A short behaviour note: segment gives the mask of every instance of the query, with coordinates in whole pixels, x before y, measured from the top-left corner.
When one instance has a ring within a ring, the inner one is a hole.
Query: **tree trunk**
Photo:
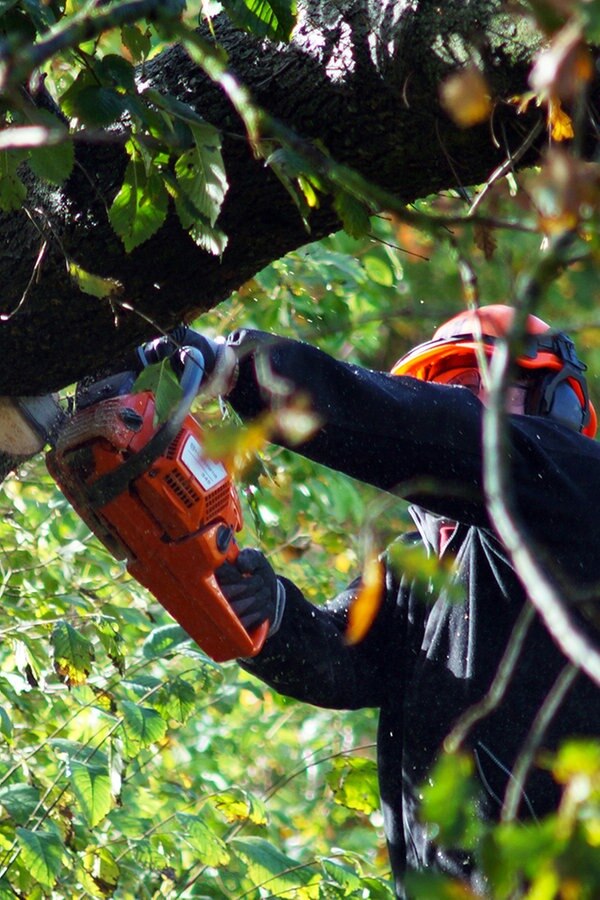
[[[141,77],[189,103],[223,132],[223,151],[230,186],[219,222],[230,241],[221,259],[201,251],[182,228],[173,210],[157,234],[128,255],[108,223],[107,210],[121,184],[126,158],[119,143],[78,144],[77,165],[66,186],[51,190],[39,183],[31,183],[25,210],[0,216],[2,299],[0,394],[27,394],[57,389],[90,372],[150,334],[209,309],[272,260],[339,227],[328,202],[312,214],[308,234],[289,195],[264,162],[253,159],[241,122],[223,92],[210,83],[180,47],[173,47],[149,64]],[[308,0],[302,6],[301,22],[290,45],[263,43],[235,29],[222,17],[215,22],[216,39],[228,52],[231,67],[261,106],[302,138],[321,141],[335,160],[349,165],[406,202],[446,188],[481,182],[523,139],[529,125],[504,100],[524,90],[534,45],[524,21],[501,14],[502,2],[455,0],[440,5],[427,0]],[[459,130],[440,109],[437,90],[446,74],[472,57],[478,59],[498,102],[492,125]],[[112,301],[83,294],[67,273],[68,262],[121,285]],[[36,270],[36,258],[45,245],[43,260]]]

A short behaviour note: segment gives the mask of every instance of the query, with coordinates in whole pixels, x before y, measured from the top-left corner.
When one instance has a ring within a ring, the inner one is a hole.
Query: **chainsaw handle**
[[[259,625],[249,631],[246,631],[251,643],[250,651],[245,653],[245,657],[249,658],[257,655],[261,650],[266,640],[269,630],[271,624],[269,620],[266,620]],[[226,556],[224,561],[234,563],[239,555],[240,550],[238,544],[232,536]]]

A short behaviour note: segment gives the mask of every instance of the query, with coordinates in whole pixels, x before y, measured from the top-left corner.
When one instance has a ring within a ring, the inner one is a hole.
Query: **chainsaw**
[[[261,649],[270,626],[267,621],[251,631],[245,629],[223,595],[214,572],[225,561],[234,562],[239,552],[235,536],[243,526],[238,492],[225,464],[207,457],[203,447],[203,430],[189,409],[201,388],[205,365],[203,354],[197,347],[179,347],[181,399],[167,420],[156,425],[156,397],[152,390],[136,390],[134,372],[125,372],[97,381],[76,394],[75,411],[56,427],[45,462],[51,475],[76,512],[115,558],[126,562],[127,571],[146,588],[215,662],[256,655]],[[31,411],[24,400],[24,412]]]

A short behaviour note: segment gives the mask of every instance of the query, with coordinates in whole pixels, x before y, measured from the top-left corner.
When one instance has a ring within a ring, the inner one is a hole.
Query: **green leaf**
[[[27,195],[27,189],[17,173],[17,167],[22,158],[22,154],[9,151],[0,151],[0,208],[4,211],[20,210]]]
[[[7,741],[11,741],[13,734],[13,726],[12,721],[10,717],[4,707],[0,707],[0,733],[5,737]]]
[[[133,58],[135,62],[140,62],[147,56],[151,48],[151,41],[149,29],[142,31],[137,25],[131,24],[125,24],[121,30],[121,41]]]
[[[3,786],[0,790],[0,803],[4,808],[10,817],[19,825],[25,825],[38,805],[40,798],[40,793],[38,789],[31,785],[23,783],[17,783]]]
[[[215,226],[228,186],[221,150],[221,140],[218,130],[207,124],[189,124],[194,140],[194,147],[182,154],[175,163],[175,172],[179,194],[176,198],[177,213],[184,228],[189,229],[196,243],[208,252],[218,256],[225,249],[226,238]]]
[[[394,282],[394,274],[389,264],[374,254],[369,254],[364,257],[363,262],[366,271],[370,279],[380,285],[387,287],[393,286]]]
[[[142,750],[161,740],[165,735],[167,724],[160,714],[152,708],[140,706],[131,701],[123,700],[121,706],[123,713],[122,729],[125,740],[125,748],[127,756],[134,757]]]
[[[361,887],[361,880],[359,875],[353,870],[347,866],[326,858],[321,861],[321,865],[328,879],[343,889],[344,895],[348,895],[355,891],[359,891]]]
[[[123,673],[124,665],[124,651],[123,640],[119,632],[116,620],[111,617],[103,616],[99,616],[93,623],[95,631],[103,648],[112,662],[119,671]]]
[[[100,62],[98,69],[98,74],[102,81],[108,86],[119,87],[133,92],[135,89],[135,70],[131,63],[118,54],[106,54]]]
[[[473,776],[473,761],[470,755],[460,753],[447,753],[440,756],[427,783],[421,787],[423,796],[422,809],[424,820],[439,828],[438,842],[443,846],[469,849],[474,846],[483,826],[476,809],[477,788]]]
[[[92,829],[105,818],[113,805],[110,778],[107,767],[100,765],[73,760],[69,764],[70,779],[71,787],[87,823]]]
[[[38,32],[42,32],[56,24],[57,20],[55,13],[55,5],[49,2],[44,2],[40,3],[39,0],[22,0],[22,5],[32,20]]]
[[[191,105],[182,101],[168,93],[151,87],[144,90],[142,95],[145,100],[151,103],[159,109],[163,110],[171,115],[190,125],[195,125],[212,130],[213,128],[203,117],[199,115]]]
[[[69,139],[60,144],[44,147],[32,148],[29,152],[29,166],[36,176],[52,184],[59,185],[65,182],[70,175],[74,165],[75,156],[73,142]]]
[[[267,841],[258,837],[248,837],[243,839],[236,838],[232,842],[236,853],[244,860],[248,868],[248,874],[256,886],[265,886],[270,894],[289,891],[309,881],[312,876],[310,870],[298,868],[298,862],[287,856]]]
[[[351,236],[357,239],[364,237],[369,233],[370,227],[370,217],[369,210],[363,202],[352,195],[344,191],[336,190],[333,204],[345,231]]]
[[[347,808],[370,814],[379,808],[380,803],[378,786],[377,767],[374,761],[366,758],[356,757],[344,757],[335,759],[333,763],[333,771],[328,775],[327,780],[329,787],[333,790],[335,802]]]
[[[29,150],[28,166],[36,176],[53,184],[60,185],[68,178],[72,171],[75,157],[73,141],[69,138],[67,129],[61,119],[44,109],[36,111],[34,123],[44,129],[46,136],[46,143]]]
[[[189,635],[178,625],[164,625],[153,630],[145,641],[142,647],[143,655],[148,659],[158,658],[171,654],[183,643],[190,641]]]
[[[134,392],[153,391],[155,398],[155,415],[156,423],[166,421],[172,413],[182,396],[181,387],[168,359],[164,359],[159,363],[145,367],[136,380],[132,389]]]
[[[104,847],[98,847],[85,853],[83,864],[84,876],[83,874],[84,885],[93,896],[112,897],[119,880],[120,868],[109,850]]]
[[[23,866],[35,880],[45,888],[51,888],[54,884],[63,862],[64,850],[63,844],[56,833],[41,831],[31,831],[24,828],[17,828],[17,836],[21,849],[21,861]]]
[[[94,658],[94,651],[91,642],[67,622],[63,621],[56,624],[53,630],[51,638],[54,654],[54,665],[56,671],[67,684],[72,685],[85,683],[90,672],[92,662]]]
[[[127,107],[127,102],[124,96],[112,88],[95,84],[86,84],[72,96],[70,106],[71,113],[86,125],[103,128],[115,122],[125,111]]]
[[[165,718],[172,718],[181,724],[185,723],[194,710],[196,698],[193,686],[181,677],[177,677],[168,681],[156,695],[156,707]]]
[[[100,299],[117,295],[121,293],[123,289],[122,283],[115,279],[102,277],[89,272],[70,260],[68,264],[68,271],[71,278],[76,282],[79,289],[82,292]]]
[[[89,744],[73,740],[54,738],[49,742],[58,756],[65,757],[65,762],[70,763],[72,760],[85,761],[90,753],[90,749]],[[104,764],[107,759],[106,755],[100,751],[96,750],[94,755],[97,762],[99,757]]]
[[[147,177],[144,164],[137,160],[130,160],[126,169],[123,184],[109,209],[109,219],[114,230],[121,239],[128,253],[152,236],[161,226],[166,218],[168,203],[168,196],[162,179],[158,173],[152,173]]]
[[[296,21],[296,0],[223,0],[223,7],[236,25],[260,37],[267,37],[273,40],[285,41],[289,40]]]
[[[182,814],[178,814],[177,818],[183,829],[184,833],[197,852],[199,860],[202,864],[214,867],[219,867],[229,864],[230,854],[225,843],[201,817]]]
[[[242,790],[223,792],[212,796],[211,801],[217,810],[221,812],[229,822],[244,822],[249,821],[257,825],[263,825],[267,823],[267,814],[263,802],[243,791]]]

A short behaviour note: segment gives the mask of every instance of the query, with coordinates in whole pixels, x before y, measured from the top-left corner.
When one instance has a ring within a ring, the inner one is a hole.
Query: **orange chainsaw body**
[[[59,435],[55,448],[47,455],[48,470],[77,513],[117,559],[123,559],[133,578],[146,587],[208,655],[217,661],[253,656],[260,651],[268,629],[268,622],[248,633],[225,599],[213,573],[225,560],[234,561],[239,551],[234,536],[243,526],[238,493],[223,463],[208,459],[203,453],[202,428],[189,413],[165,452],[154,460],[115,497],[102,504],[91,503],[89,491],[97,480],[120,467],[131,455],[141,452],[156,432],[154,394],[149,391],[104,399],[75,413]]]

